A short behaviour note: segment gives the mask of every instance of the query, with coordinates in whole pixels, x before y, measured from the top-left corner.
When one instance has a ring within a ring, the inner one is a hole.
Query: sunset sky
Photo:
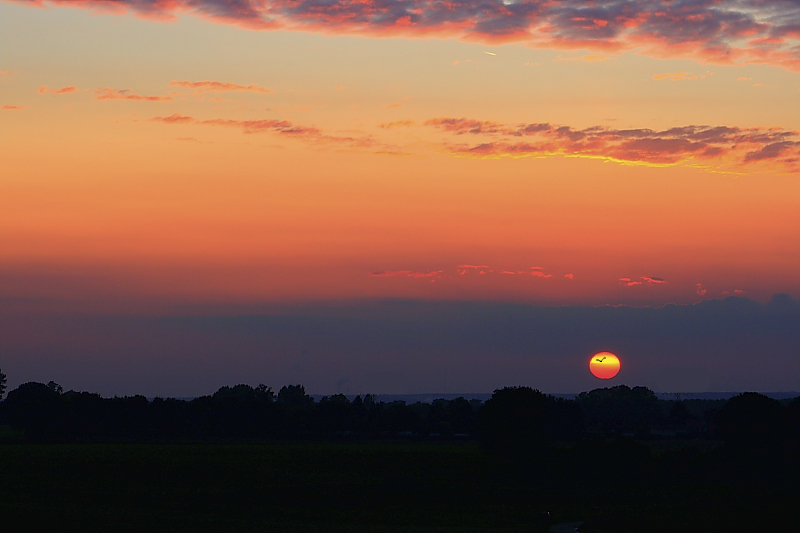
[[[573,392],[623,383],[663,390],[800,390],[800,194],[800,5],[791,0],[633,2],[360,0],[0,0],[0,365],[10,384],[53,379],[69,389],[115,394],[191,396],[239,382],[280,386],[298,381],[315,393],[487,392],[506,385],[526,384],[548,392]],[[623,362],[619,376],[605,383],[592,377],[585,365],[593,351],[614,350]]]

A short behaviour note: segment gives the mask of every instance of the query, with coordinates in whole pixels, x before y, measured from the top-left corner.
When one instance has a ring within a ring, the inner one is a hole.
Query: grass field
[[[741,482],[721,451],[651,452],[634,444],[617,447],[605,466],[591,467],[591,454],[579,446],[555,451],[515,464],[488,458],[476,444],[411,442],[319,443],[274,442],[255,444],[0,444],[0,515],[4,531],[39,531],[56,527],[92,531],[185,531],[194,530],[302,532],[544,532],[553,523],[587,520],[587,532],[680,531],[699,528],[705,531],[760,531],[759,524],[788,517],[798,490],[786,492],[787,482],[774,479],[785,471],[788,480],[798,465],[749,463]],[[544,522],[539,514],[549,510],[552,521]]]
[[[137,530],[148,528],[177,530],[202,529],[280,531],[528,531],[541,529],[537,514],[546,507],[513,495],[503,497],[485,483],[492,475],[491,468],[476,445],[393,444],[334,444],[281,443],[275,444],[197,445],[100,444],[10,445],[0,446],[0,467],[4,477],[0,494],[0,510],[5,522],[27,529],[68,524],[90,530]]]

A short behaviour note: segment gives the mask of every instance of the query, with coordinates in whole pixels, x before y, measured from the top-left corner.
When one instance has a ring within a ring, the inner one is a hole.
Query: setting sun
[[[620,367],[620,360],[616,355],[610,352],[599,352],[591,357],[589,364],[589,368],[593,375],[601,379],[610,379],[614,377],[619,373]]]

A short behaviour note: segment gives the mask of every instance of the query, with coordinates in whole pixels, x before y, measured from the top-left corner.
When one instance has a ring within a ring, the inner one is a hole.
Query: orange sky
[[[598,385],[585,366],[590,354],[611,349],[625,362],[619,380],[660,390],[796,390],[800,280],[800,18],[790,3],[696,1],[689,3],[623,0],[590,5],[572,0],[348,1],[160,0],[145,3],[126,0],[0,0],[0,357],[11,386],[31,379],[109,394],[203,394],[236,382],[303,383],[313,392],[484,392],[521,382],[551,392],[572,392]]]
[[[413,31],[385,29],[356,29],[331,14],[324,29],[282,14],[277,32],[257,14],[207,15],[213,1],[187,14],[170,3],[146,14],[119,2],[114,13],[98,13],[89,1],[72,10],[52,1],[34,9],[26,2],[4,2],[0,73],[3,176],[0,182],[0,257],[8,295],[68,295],[74,303],[160,300],[257,302],[385,297],[510,300],[538,303],[637,304],[658,305],[740,294],[764,301],[777,291],[798,295],[800,169],[797,67],[787,57],[791,31],[765,55],[756,16],[749,43],[723,29],[709,39],[735,50],[735,62],[654,44],[682,30],[665,26],[647,38],[620,30],[612,40],[587,42],[573,26],[550,27],[547,39],[530,28],[528,37],[455,30],[419,18]],[[607,26],[595,12],[593,26]]]

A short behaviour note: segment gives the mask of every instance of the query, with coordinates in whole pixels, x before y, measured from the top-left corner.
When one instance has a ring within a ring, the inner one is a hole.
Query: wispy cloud
[[[397,121],[386,123],[379,124],[379,127],[383,129],[390,129],[398,127],[408,127],[414,125],[414,121],[410,120],[400,120],[402,121]]]
[[[481,277],[502,276],[506,275],[521,276],[529,276],[546,279],[553,278],[552,274],[544,272],[542,267],[532,267],[528,270],[523,270],[517,271],[507,268],[498,267],[482,264],[461,264],[453,269],[447,269],[443,268],[439,270],[425,271],[401,270],[378,271],[369,273],[371,276],[380,277],[392,277],[396,276],[419,277],[428,277],[432,276],[441,277],[448,277],[452,279],[469,279],[476,276]],[[574,278],[570,273],[564,277],[570,279]]]
[[[220,118],[199,120],[193,117],[176,113],[172,115],[151,117],[150,121],[168,124],[193,124],[203,126],[215,126],[236,128],[240,129],[243,133],[250,134],[266,132],[305,140],[311,142],[323,142],[345,144],[350,146],[363,148],[372,147],[377,145],[370,136],[344,136],[328,134],[318,128],[311,126],[298,125],[286,120],[271,119],[251,120],[226,119]]]
[[[398,276],[416,278],[434,278],[442,276],[444,271],[443,270],[435,271],[424,271],[402,270],[398,270],[396,271],[381,271],[371,272],[370,275],[374,277],[393,277]]]
[[[94,91],[95,96],[95,100],[124,100],[139,101],[162,102],[172,101],[175,99],[171,96],[154,95],[148,96],[140,95],[132,92],[128,89],[122,90],[113,89],[108,87],[107,87]]]
[[[687,72],[676,72],[672,73],[658,74],[653,76],[653,79],[657,81],[668,80],[672,81],[695,80],[700,77]]]
[[[793,0],[690,0],[667,2],[660,0],[612,0],[590,3],[578,0],[458,0],[443,2],[436,0],[342,0],[327,2],[311,0],[28,0],[30,4],[76,6],[103,12],[130,12],[153,20],[173,20],[187,12],[216,22],[263,30],[289,30],[382,37],[390,36],[454,38],[487,44],[524,42],[533,47],[569,50],[588,50],[594,53],[620,53],[633,50],[658,58],[688,58],[716,64],[755,63],[777,65],[796,71],[800,69],[800,11]]]
[[[53,87],[48,87],[47,85],[43,85],[38,88],[38,94],[68,94],[78,92],[77,87],[73,86],[68,86],[57,89]]]
[[[642,276],[637,279],[633,279],[628,277],[619,278],[619,282],[623,285],[628,286],[636,286],[645,284],[648,285],[658,285],[667,284],[667,281],[662,278],[656,277],[646,276]]]
[[[691,162],[697,166],[742,170],[750,163],[767,162],[780,165],[784,171],[800,172],[800,132],[778,128],[745,128],[722,126],[684,126],[663,130],[639,129],[615,129],[604,126],[594,126],[582,129],[546,123],[507,125],[492,121],[485,121],[463,118],[433,118],[424,124],[458,136],[483,137],[475,143],[444,143],[445,149],[451,153],[476,157],[527,156],[543,156],[558,155],[607,159],[627,163],[666,165]]]
[[[9,111],[18,110],[22,110],[26,106],[10,105],[4,105],[0,110]]]
[[[174,80],[169,83],[169,87],[177,87],[190,90],[198,94],[209,92],[220,92],[243,91],[255,92],[267,94],[276,92],[274,90],[263,87],[256,84],[244,85],[209,80],[201,81],[180,81]]]

